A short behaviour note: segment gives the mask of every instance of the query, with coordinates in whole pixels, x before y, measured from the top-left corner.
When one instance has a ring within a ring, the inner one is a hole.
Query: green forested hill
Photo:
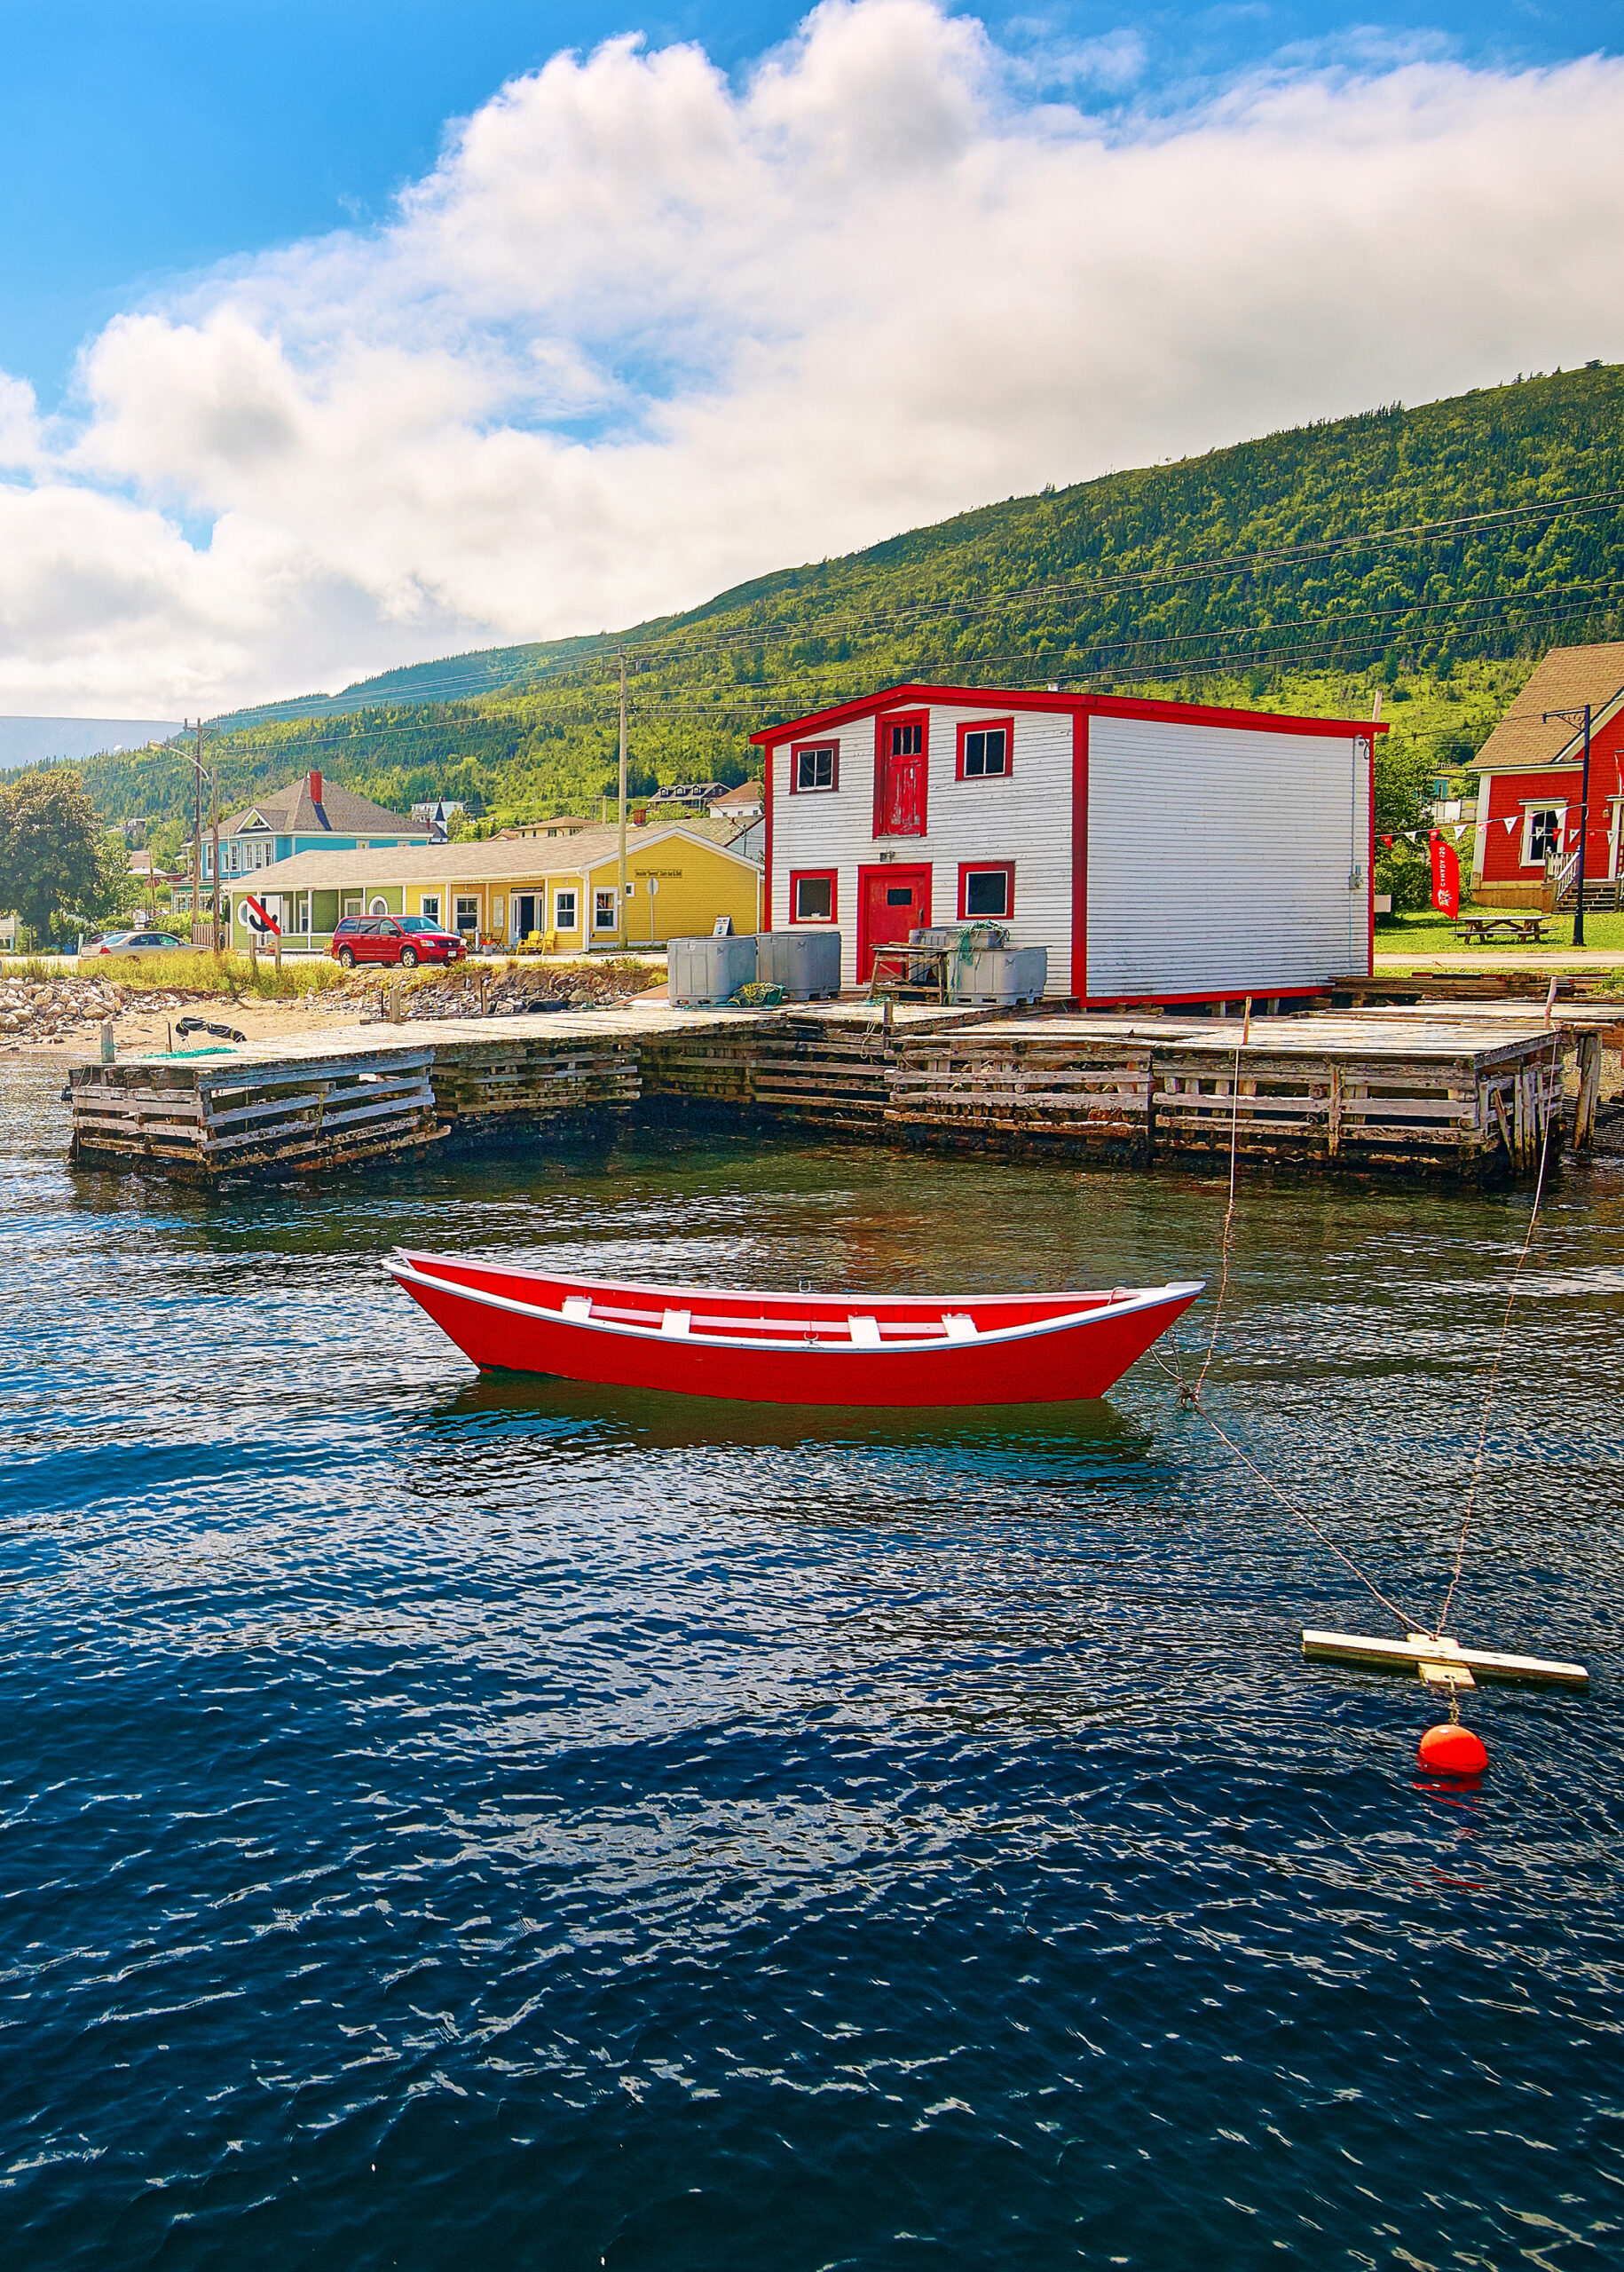
[[[624,642],[630,676],[635,786],[687,777],[744,778],[751,730],[903,676],[981,683],[1084,685],[1366,715],[1379,682],[1394,730],[1383,761],[1391,817],[1416,775],[1459,766],[1548,644],[1618,635],[1624,574],[1624,367],[1596,365],[1412,408],[1394,406],[1184,460],[985,507],[846,557],[769,574],[690,611],[613,635],[501,649],[399,670],[343,691],[220,721],[213,746],[229,803],[313,765],[393,805],[445,793],[493,819],[587,805],[609,783],[616,746],[614,650]],[[175,813],[189,795],[190,767],[171,751],[93,761],[90,785],[106,816]]]

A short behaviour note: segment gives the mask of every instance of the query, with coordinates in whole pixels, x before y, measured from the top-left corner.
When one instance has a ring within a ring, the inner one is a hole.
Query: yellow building
[[[553,935],[557,951],[661,945],[672,937],[710,935],[719,917],[730,917],[736,933],[759,928],[761,871],[756,862],[689,828],[627,829],[625,895],[620,893],[618,830],[597,827],[552,839],[488,840],[366,850],[304,852],[256,872],[251,896],[274,918],[289,943],[325,944],[343,915],[420,915],[461,933],[472,943],[514,945],[531,935]],[[251,935],[245,888],[226,891],[233,938],[240,944]]]

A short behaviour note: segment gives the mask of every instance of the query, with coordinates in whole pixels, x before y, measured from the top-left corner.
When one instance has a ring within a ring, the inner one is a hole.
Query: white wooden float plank
[[[1431,1637],[1412,1637],[1402,1641],[1306,1629],[1302,1633],[1303,1655],[1310,1661],[1345,1662],[1374,1669],[1415,1670],[1423,1662],[1457,1661],[1486,1679],[1571,1686],[1588,1685],[1589,1673],[1584,1665],[1561,1661],[1548,1661],[1518,1654],[1466,1648],[1457,1643]]]

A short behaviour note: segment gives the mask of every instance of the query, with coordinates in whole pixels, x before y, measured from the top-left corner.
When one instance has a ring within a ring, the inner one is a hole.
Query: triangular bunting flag
[[[1388,834],[1381,837],[1380,841],[1386,848],[1392,848],[1394,842],[1393,835]]]

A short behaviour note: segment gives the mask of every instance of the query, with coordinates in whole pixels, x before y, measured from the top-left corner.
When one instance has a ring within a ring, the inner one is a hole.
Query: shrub
[[[1431,861],[1425,848],[1410,843],[1398,837],[1391,848],[1378,844],[1375,865],[1375,890],[1379,894],[1391,893],[1394,914],[1423,911],[1431,904]]]

